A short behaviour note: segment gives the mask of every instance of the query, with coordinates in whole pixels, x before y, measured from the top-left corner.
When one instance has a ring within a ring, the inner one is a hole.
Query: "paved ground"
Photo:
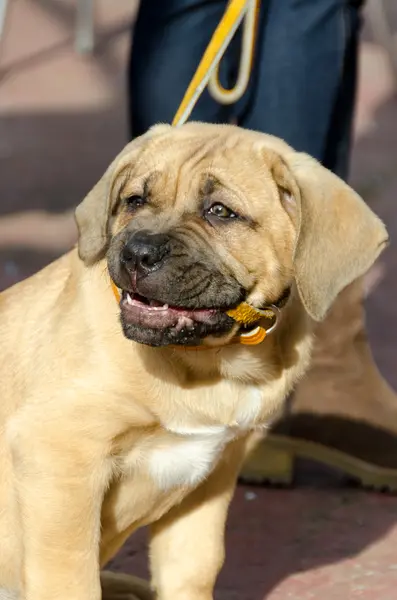
[[[133,18],[135,1],[98,2],[98,48],[94,57],[77,57],[72,48],[73,2],[64,0],[15,0],[12,5],[0,62],[0,213],[37,208],[59,211],[75,205],[89,189],[127,138],[124,99],[124,74],[130,23]],[[224,600],[260,600],[370,598],[393,600],[397,597],[397,524],[397,499],[343,488],[339,480],[317,473],[315,477],[303,477],[300,488],[292,491],[239,488],[229,518],[227,563],[217,586],[217,598]],[[362,68],[353,163],[352,182],[387,223],[392,237],[391,247],[382,258],[371,278],[372,290],[368,300],[369,328],[377,361],[392,384],[397,387],[394,349],[396,338],[397,309],[396,254],[397,213],[395,209],[397,189],[397,101],[390,70],[382,50],[371,42],[367,32],[362,51]],[[51,254],[7,248],[0,252],[0,289],[33,272],[51,259]],[[146,570],[146,540],[144,531],[135,536],[113,564],[113,568],[143,574]]]

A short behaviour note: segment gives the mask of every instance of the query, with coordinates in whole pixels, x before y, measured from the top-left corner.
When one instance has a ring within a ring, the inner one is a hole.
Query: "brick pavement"
[[[125,0],[112,3],[102,0],[98,10],[98,49],[94,57],[82,58],[74,54],[72,44],[73,0],[20,0],[13,3],[0,63],[0,214],[29,209],[60,211],[72,207],[81,199],[125,141],[126,127],[123,71],[127,55],[129,29],[136,3]],[[276,600],[322,598],[328,600],[347,598],[394,600],[397,596],[397,560],[395,556],[397,499],[343,488],[342,481],[321,471],[307,478],[304,469],[299,490],[269,490],[240,487],[234,500],[228,525],[227,562],[217,586],[217,598],[221,600]],[[367,302],[370,334],[377,361],[391,383],[397,387],[394,353],[397,317],[397,295],[395,242],[397,226],[395,200],[397,193],[397,101],[390,70],[382,50],[372,44],[368,34],[362,52],[362,71],[357,116],[356,141],[353,158],[352,183],[387,223],[393,242],[375,269],[371,280],[372,290]],[[32,273],[59,253],[6,248],[0,251],[0,289]],[[144,574],[146,570],[146,532],[138,532],[112,564],[112,568]]]

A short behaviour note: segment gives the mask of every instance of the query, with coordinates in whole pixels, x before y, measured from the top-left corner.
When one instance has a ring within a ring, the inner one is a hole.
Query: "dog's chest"
[[[234,434],[230,428],[222,426],[209,426],[207,427],[199,427],[168,430],[162,441],[148,451],[147,460],[147,468],[150,476],[160,490],[166,491],[178,486],[194,487],[207,477],[219,459],[227,443],[233,439]]]
[[[262,397],[259,389],[253,386],[245,386],[233,393],[226,387],[209,402],[211,407],[218,406],[220,414],[228,414],[227,425],[221,424],[221,417],[217,418],[218,423],[211,425],[197,425],[191,422],[192,418],[183,413],[178,415],[179,423],[175,420],[166,419],[156,432],[145,437],[124,456],[122,470],[126,476],[133,475],[136,482],[142,476],[149,477],[159,492],[166,492],[178,487],[195,487],[209,475],[221,457],[226,445],[239,435],[254,427],[262,406]],[[217,417],[216,410],[211,419]]]

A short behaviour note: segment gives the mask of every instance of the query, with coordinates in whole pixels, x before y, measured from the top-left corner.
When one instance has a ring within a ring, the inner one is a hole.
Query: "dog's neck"
[[[251,384],[261,384],[268,381],[274,377],[279,377],[283,369],[289,367],[301,350],[302,346],[307,346],[311,337],[311,322],[304,310],[295,287],[292,288],[289,302],[282,309],[280,323],[276,330],[265,338],[263,342],[255,346],[233,345],[227,345],[203,351],[186,350],[183,346],[170,349],[164,349],[168,360],[178,365],[180,369],[184,369],[194,377],[203,379],[219,377]]]

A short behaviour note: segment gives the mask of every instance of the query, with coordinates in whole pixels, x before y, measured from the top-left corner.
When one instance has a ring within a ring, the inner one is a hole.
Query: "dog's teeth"
[[[128,304],[132,305],[133,303],[133,301],[130,294],[128,292],[126,296],[127,302]]]
[[[168,304],[161,305],[157,303],[156,305],[150,305],[153,310],[160,311],[164,311],[168,309]]]

